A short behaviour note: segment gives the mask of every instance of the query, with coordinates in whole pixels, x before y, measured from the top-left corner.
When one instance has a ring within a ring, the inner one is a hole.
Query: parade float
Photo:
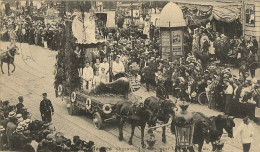
[[[129,80],[126,76],[118,79],[113,82],[103,83],[102,82],[98,85],[90,90],[83,89],[83,81],[82,74],[84,63],[88,62],[88,54],[96,50],[105,43],[105,40],[101,39],[97,35],[96,31],[95,18],[94,13],[83,12],[72,14],[73,20],[67,20],[63,35],[64,41],[64,49],[60,50],[56,58],[57,62],[56,63],[54,86],[56,90],[56,96],[61,98],[66,101],[67,105],[66,106],[70,115],[76,115],[86,113],[93,118],[93,122],[94,126],[98,129],[102,128],[106,122],[115,121],[116,117],[115,113],[113,110],[113,105],[120,101],[135,102],[141,98],[136,97],[138,96],[133,95],[133,89],[131,89],[131,85]],[[79,47],[80,53],[76,55],[74,51],[75,47]]]

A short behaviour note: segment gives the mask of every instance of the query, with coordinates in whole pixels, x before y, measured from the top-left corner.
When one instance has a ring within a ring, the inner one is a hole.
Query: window
[[[250,25],[254,26],[255,24],[255,14],[254,5],[246,5],[246,13],[245,11],[246,15],[245,13],[246,20],[246,24],[248,25]]]

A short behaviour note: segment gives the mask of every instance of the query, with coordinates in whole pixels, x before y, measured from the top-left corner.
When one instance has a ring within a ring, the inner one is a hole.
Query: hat
[[[43,93],[42,96],[47,96],[47,93]]]
[[[0,131],[4,131],[5,129],[1,124],[0,127]]]
[[[21,118],[17,118],[17,121],[18,123],[24,121],[22,117]]]
[[[16,131],[18,133],[23,131],[23,127],[21,126],[17,126]]]
[[[115,56],[120,58],[122,56],[119,55],[117,55]]]
[[[55,138],[53,134],[48,134],[46,137],[47,140],[53,140]]]
[[[32,123],[32,120],[31,119],[27,119],[26,118],[25,123],[30,124],[28,123]]]
[[[23,99],[23,96],[19,96],[18,99],[19,101]]]
[[[9,112],[8,118],[9,117],[10,118],[11,117],[15,117],[16,113],[13,111]]]
[[[18,126],[26,127],[27,125],[25,121],[23,121],[19,123]]]
[[[17,114],[16,117],[17,119],[22,118],[22,114]]]
[[[243,122],[248,121],[249,117],[247,115],[244,119],[243,117]]]

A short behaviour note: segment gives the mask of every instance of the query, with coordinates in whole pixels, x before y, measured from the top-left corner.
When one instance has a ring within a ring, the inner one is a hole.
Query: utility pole
[[[242,35],[245,36],[245,24],[246,20],[245,15],[245,4],[244,0],[242,0],[242,10],[241,8],[242,12],[241,10],[242,20]]]
[[[134,29],[133,23],[134,25],[133,18],[133,1],[131,1],[131,24],[130,25],[132,38],[131,43],[132,41],[132,50],[134,47],[134,41],[133,34],[134,32],[133,27]]]

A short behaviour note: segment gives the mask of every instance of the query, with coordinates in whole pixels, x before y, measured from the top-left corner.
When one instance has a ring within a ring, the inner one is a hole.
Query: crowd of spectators
[[[83,78],[83,88],[90,89],[96,86],[101,82],[109,82],[116,79],[120,73],[130,73],[139,81],[146,84],[147,91],[151,91],[151,87],[166,90],[167,94],[161,95],[156,95],[166,99],[170,95],[191,102],[197,102],[200,94],[207,91],[207,98],[209,101],[209,108],[221,110],[228,114],[232,114],[229,109],[230,101],[230,94],[238,96],[240,102],[244,95],[243,90],[239,93],[235,93],[236,86],[244,88],[253,87],[250,90],[252,97],[255,96],[254,89],[257,86],[255,81],[252,83],[257,65],[257,59],[258,43],[255,37],[249,37],[246,41],[244,36],[238,37],[229,37],[214,31],[209,27],[199,27],[189,32],[188,27],[184,32],[184,56],[171,59],[162,59],[160,49],[160,32],[158,28],[152,26],[148,35],[143,34],[142,29],[138,27],[132,27],[130,26],[125,29],[115,28],[106,28],[102,30],[101,35],[106,41],[103,43],[99,44],[97,48],[90,51],[80,45],[74,47],[75,60],[78,68],[79,76]],[[64,35],[64,24],[60,23],[55,25],[44,24],[43,21],[36,21],[24,16],[22,17],[17,17],[13,20],[8,18],[3,24],[3,29],[13,29],[2,35],[2,39],[9,37],[10,42],[15,34],[18,42],[25,42],[32,44],[40,45],[44,47],[48,47],[52,50],[62,50],[63,44],[63,38],[58,36]],[[229,67],[239,67],[240,77],[232,75]],[[224,99],[229,100],[229,104],[226,104]],[[228,86],[229,91],[225,90]],[[14,30],[17,33],[13,34]]]
[[[58,132],[55,127],[54,124],[38,120],[33,120],[31,114],[27,110],[27,109],[23,104],[23,97],[21,96],[18,98],[20,102],[16,105],[12,105],[7,101],[0,102],[0,117],[1,115],[0,124],[0,149],[6,151],[12,151],[33,152],[37,151],[38,152],[51,152],[74,151],[86,151],[90,152],[98,150],[101,152],[105,152],[107,148],[103,147],[97,148],[93,141],[86,141],[82,140],[79,136],[74,136],[73,139],[66,138],[62,132]]]
[[[60,22],[53,25],[44,23],[44,19],[32,19],[31,16],[19,15],[21,16],[5,17],[3,18],[1,24],[1,40],[4,41],[14,41],[22,43],[27,43],[30,45],[34,45],[41,46],[47,48],[51,50],[55,50],[57,51],[61,49],[64,44],[62,40],[63,33],[64,31],[64,27],[63,22]]]

